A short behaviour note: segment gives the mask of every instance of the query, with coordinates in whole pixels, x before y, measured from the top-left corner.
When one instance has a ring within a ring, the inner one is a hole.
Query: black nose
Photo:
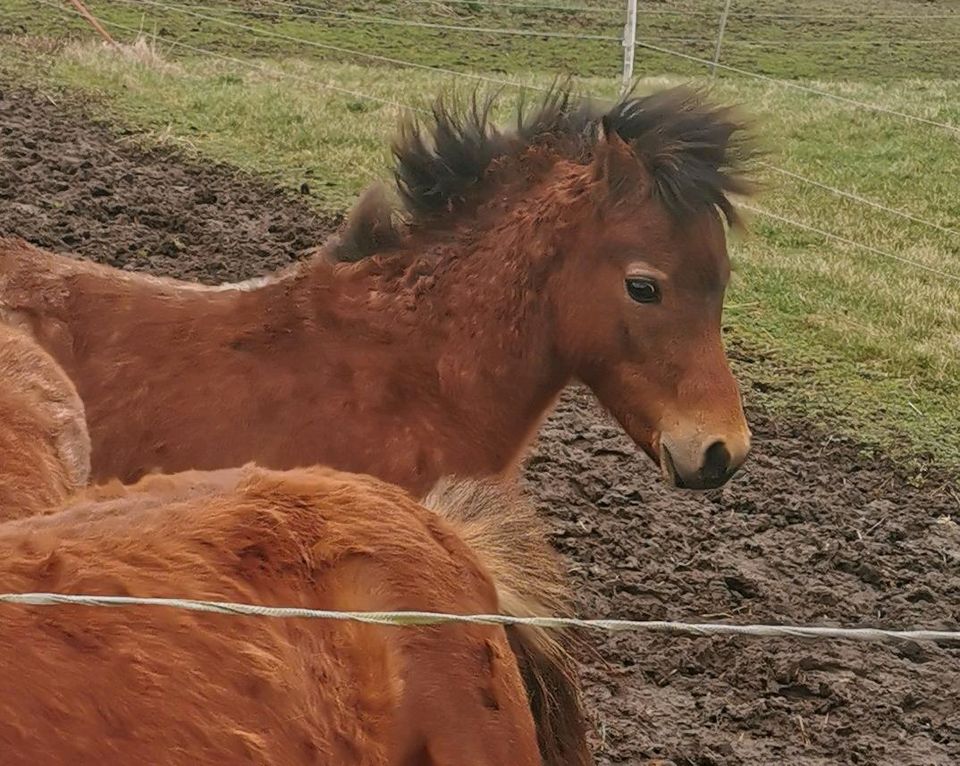
[[[730,477],[732,456],[722,439],[711,444],[706,450],[703,463],[699,473],[702,484],[705,488],[719,487]]]

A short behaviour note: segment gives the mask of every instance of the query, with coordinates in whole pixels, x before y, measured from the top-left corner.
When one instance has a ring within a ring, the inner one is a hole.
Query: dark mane
[[[515,126],[507,132],[497,127],[491,118],[497,95],[481,98],[475,90],[471,98],[440,97],[426,118],[405,120],[393,145],[396,187],[401,205],[397,212],[414,225],[455,211],[482,191],[489,170],[496,161],[518,156],[535,144],[550,145],[559,157],[589,163],[603,134],[616,134],[629,145],[652,179],[651,192],[676,218],[684,220],[710,208],[717,209],[732,226],[738,219],[729,195],[748,195],[754,186],[746,175],[753,150],[747,125],[731,107],[715,106],[707,101],[702,91],[685,87],[672,88],[647,96],[626,95],[610,108],[575,94],[566,83],[552,87],[537,106],[529,110],[523,100],[517,110]],[[400,235],[393,225],[394,212],[379,194],[376,206],[366,194],[350,216],[349,227],[334,250],[338,260],[356,260],[383,249],[383,243],[398,244]]]

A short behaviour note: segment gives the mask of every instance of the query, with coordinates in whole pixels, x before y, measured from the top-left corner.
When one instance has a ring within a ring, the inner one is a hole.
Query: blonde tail
[[[517,617],[563,615],[571,614],[571,599],[559,557],[547,540],[548,528],[517,487],[493,480],[461,480],[445,479],[440,481],[423,501],[426,506],[450,523],[478,557],[492,576],[497,588],[501,613]],[[540,748],[545,766],[589,766],[593,761],[586,739],[587,730],[576,665],[568,650],[569,639],[561,632],[524,626],[509,626],[507,634],[521,670],[537,729]]]

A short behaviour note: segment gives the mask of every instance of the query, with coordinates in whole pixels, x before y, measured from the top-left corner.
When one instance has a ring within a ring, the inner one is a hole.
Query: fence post
[[[717,64],[720,58],[723,38],[732,0],[725,0],[725,4],[722,12],[720,18],[715,51],[712,65],[711,66],[711,76],[713,79],[716,75]]]
[[[119,48],[118,44],[91,13],[80,0],[69,0],[78,12],[104,39],[107,42],[115,48]]]
[[[624,54],[621,93],[626,93],[632,85],[636,43],[637,9],[637,0],[627,0],[627,20],[624,28],[623,41]]]

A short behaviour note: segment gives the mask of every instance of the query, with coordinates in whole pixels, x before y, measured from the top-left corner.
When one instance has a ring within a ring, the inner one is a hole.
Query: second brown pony
[[[230,617],[145,608],[29,607],[6,605],[0,631],[0,748],[5,766],[136,763],[379,766],[556,766],[586,762],[540,755],[531,711],[518,671],[515,646],[501,627],[473,625],[393,628],[333,621]],[[563,592],[536,516],[493,486],[453,484],[434,498],[433,514],[396,488],[373,479],[316,468],[274,473],[253,468],[146,478],[136,487],[96,490],[55,513],[0,524],[0,590],[186,597],[339,610],[436,610],[465,613],[497,611],[500,594]],[[517,529],[529,532],[507,549],[501,537]],[[523,559],[543,563],[543,570],[533,573]]]
[[[728,194],[745,193],[743,124],[727,109],[712,106],[685,89],[626,99],[604,111],[558,87],[538,108],[520,113],[516,129],[500,132],[488,120],[489,104],[437,105],[431,120],[404,125],[394,148],[401,209],[391,209],[377,188],[364,195],[341,238],[289,271],[245,283],[210,287],[136,275],[41,251],[17,239],[0,240],[0,317],[27,328],[70,374],[85,404],[93,443],[93,477],[133,480],[146,472],[230,467],[254,460],[273,469],[318,464],[371,474],[421,493],[444,475],[494,475],[512,467],[563,387],[574,378],[586,383],[672,483],[684,488],[720,486],[737,470],[749,450],[749,432],[721,341],[721,312],[729,271],[723,220],[735,218]]]

